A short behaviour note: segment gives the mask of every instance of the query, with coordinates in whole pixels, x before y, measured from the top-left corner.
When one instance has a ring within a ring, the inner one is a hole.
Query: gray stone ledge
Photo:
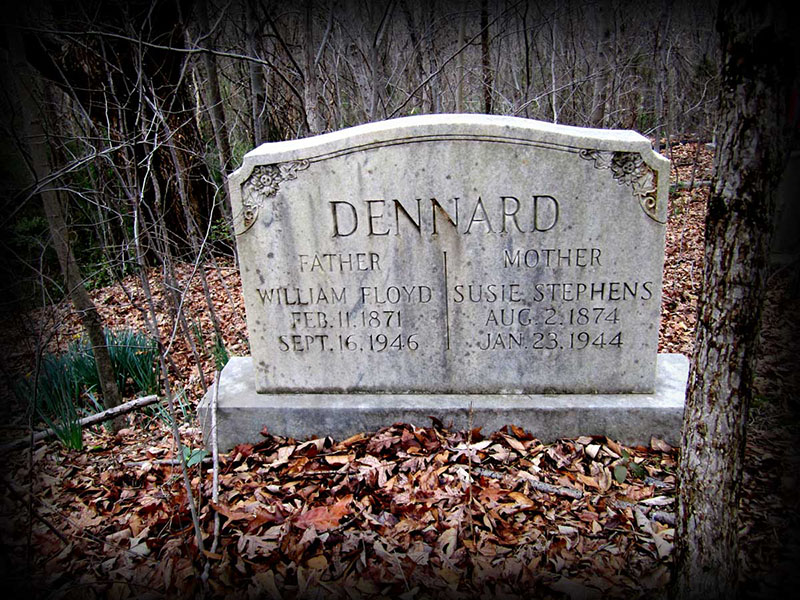
[[[263,439],[259,432],[265,427],[273,434],[301,439],[328,435],[340,440],[360,432],[369,432],[397,422],[405,422],[420,426],[429,426],[431,416],[456,429],[465,429],[471,423],[489,433],[511,424],[521,427],[546,443],[559,438],[601,434],[629,445],[648,444],[651,436],[659,437],[674,445],[679,443],[689,362],[685,356],[678,354],[658,354],[656,390],[653,394],[572,394],[457,395],[437,394],[259,394],[255,392],[253,364],[251,357],[232,357],[221,373],[218,401],[218,444],[221,452],[227,452],[239,443],[256,443]],[[213,386],[197,408],[207,444],[210,439],[210,400],[215,392]]]

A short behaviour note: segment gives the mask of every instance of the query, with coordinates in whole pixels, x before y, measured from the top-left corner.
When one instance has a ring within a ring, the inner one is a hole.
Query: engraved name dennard
[[[530,233],[551,231],[559,221],[560,206],[555,197],[548,195],[534,195],[519,198],[510,194],[484,199],[480,196],[473,200],[454,197],[444,202],[449,205],[449,210],[434,197],[424,202],[420,197],[406,205],[395,199],[366,199],[354,204],[343,200],[329,201],[332,219],[332,238],[348,237],[358,233],[371,237],[399,235],[406,229],[415,230],[419,234],[439,235],[441,223],[460,234],[485,233]]]

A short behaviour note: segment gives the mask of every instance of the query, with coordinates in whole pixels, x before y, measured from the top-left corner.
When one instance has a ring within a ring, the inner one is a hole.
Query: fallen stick
[[[664,524],[674,527],[676,523],[674,513],[660,510],[653,510],[655,507],[648,506],[621,500],[612,500],[611,504],[617,508],[636,508],[640,510],[651,519]]]
[[[125,467],[132,467],[137,468],[142,467],[148,464],[153,465],[179,466],[181,464],[179,459],[175,458],[176,459],[158,459],[135,461],[128,461],[121,463]],[[201,460],[201,464],[209,464],[213,461],[211,457],[206,457]]]
[[[211,408],[211,424],[212,466],[212,507],[219,506],[219,459],[217,427],[217,418],[218,398],[220,383],[220,371],[217,370],[215,377],[214,395],[212,399]],[[210,549],[207,553],[204,548],[203,551],[209,558],[216,555],[220,534],[220,513],[215,508],[214,513],[214,524],[212,544]],[[207,585],[210,571],[210,560],[206,562],[201,578],[204,584]]]
[[[583,491],[576,488],[555,485],[542,482],[526,471],[518,471],[518,475],[515,477],[509,473],[502,473],[489,469],[477,467],[473,469],[477,474],[483,476],[495,479],[501,479],[505,477],[510,477],[513,479],[521,479],[529,483],[532,488],[540,492],[567,496],[576,499],[581,499],[584,495]]]
[[[157,395],[151,395],[149,396],[141,397],[89,416],[79,420],[78,424],[81,428],[103,422],[132,411],[155,403],[159,400]],[[36,432],[31,436],[15,440],[0,446],[0,453],[10,450],[24,447],[55,436],[56,434],[53,429],[48,429]]]
[[[673,184],[675,188],[679,190],[686,189],[691,189],[701,187],[710,187],[712,181],[708,180],[698,180],[693,182],[679,181]]]

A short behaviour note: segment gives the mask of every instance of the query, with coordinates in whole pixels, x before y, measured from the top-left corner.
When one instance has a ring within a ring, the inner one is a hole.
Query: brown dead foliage
[[[258,446],[241,446],[221,459],[219,502],[211,503],[211,469],[207,462],[191,467],[192,491],[198,501],[205,548],[197,549],[173,441],[165,424],[153,415],[128,415],[129,426],[113,437],[99,429],[86,431],[84,453],[66,451],[56,442],[38,445],[32,452],[7,457],[0,489],[0,518],[6,585],[32,598],[185,598],[199,596],[241,598],[414,598],[531,597],[554,598],[638,597],[662,595],[670,575],[676,451],[655,438],[649,448],[626,448],[604,437],[580,437],[545,445],[511,424],[499,432],[453,431],[441,423],[395,425],[340,441],[330,439],[294,440],[265,434]],[[782,425],[794,418],[785,398],[797,398],[787,361],[794,336],[778,330],[798,304],[784,293],[781,278],[772,279],[758,389],[765,400],[756,407],[748,443],[742,505],[743,575],[752,591],[765,573],[777,573],[779,538],[797,505],[797,451]],[[676,190],[670,197],[660,351],[691,354],[702,265],[703,223],[708,186]],[[233,354],[248,353],[240,284],[234,268],[227,264],[219,270],[206,266],[227,349]],[[197,364],[167,310],[165,292],[155,271],[152,278],[162,335],[168,342],[173,386],[185,389],[191,405],[202,395]],[[109,326],[143,328],[144,296],[135,277],[92,294]],[[80,332],[79,322],[65,303],[26,317],[40,330],[55,332],[49,346],[62,347]],[[672,148],[673,182],[710,179],[710,151],[689,144]],[[199,326],[207,342],[214,336],[197,275],[190,264],[177,268],[187,314]],[[0,344],[15,374],[23,373],[33,348],[17,320],[8,319]],[[190,418],[181,427],[182,443],[192,450],[203,447],[200,433]],[[202,349],[200,370],[207,384],[213,379],[213,361],[207,346]],[[211,553],[215,513],[222,522],[218,547]]]
[[[177,467],[160,462],[175,455],[168,436],[160,434],[161,425],[138,418],[138,427],[124,430],[114,438],[104,433],[87,434],[90,450],[80,454],[42,445],[34,454],[34,507],[68,537],[67,546],[41,523],[33,525],[40,570],[34,590],[37,596],[85,583],[97,598],[114,593],[135,598],[140,587],[171,596],[190,597],[199,592],[199,575],[205,560],[210,563],[209,587],[214,597],[263,597],[279,590],[282,598],[308,597],[323,588],[326,597],[473,597],[478,594],[519,596],[533,592],[543,597],[580,594],[624,597],[666,584],[673,530],[665,513],[673,504],[675,453],[665,442],[653,439],[652,448],[627,449],[604,437],[584,437],[545,445],[513,426],[484,438],[479,430],[454,433],[438,423],[426,428],[400,424],[338,442],[328,438],[300,441],[267,435],[258,446],[240,446],[222,459],[218,505],[205,502],[199,511],[210,548],[214,510],[221,515],[220,545],[216,552],[201,554],[195,546]],[[209,468],[193,468],[194,484],[201,498],[211,498]],[[25,522],[17,522],[16,546],[23,556]],[[196,429],[183,429],[187,444],[200,445]],[[17,471],[15,479],[25,481],[27,473]]]
[[[702,144],[685,144],[673,147],[670,158],[672,162],[671,189],[668,206],[668,222],[666,234],[665,259],[662,295],[662,312],[659,343],[659,352],[675,352],[691,356],[693,348],[696,319],[696,307],[703,275],[703,254],[705,214],[711,176],[712,153]],[[697,186],[690,190],[682,186],[691,184],[693,172]]]

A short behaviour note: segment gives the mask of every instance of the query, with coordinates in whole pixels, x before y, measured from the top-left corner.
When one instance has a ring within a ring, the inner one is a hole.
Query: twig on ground
[[[611,504],[619,508],[636,508],[640,510],[651,519],[670,526],[675,526],[675,517],[674,513],[658,510],[652,510],[653,507],[620,500],[614,500]]]
[[[712,181],[708,180],[699,180],[691,182],[693,181],[688,182],[684,181],[677,181],[674,185],[675,189],[679,190],[683,190],[685,189],[690,191],[696,187],[710,187]]]
[[[213,507],[218,506],[219,500],[219,458],[217,428],[217,411],[220,377],[220,371],[217,371],[215,377],[214,392],[211,404],[211,425],[210,432],[212,452],[212,510],[214,510],[214,524],[212,544],[208,554],[215,554],[219,543],[220,531],[220,516],[218,511]],[[205,583],[208,579],[210,568],[210,561],[206,561],[202,577]]]
[[[467,457],[469,491],[469,501],[467,514],[469,518],[469,524],[471,535],[473,549],[477,547],[477,541],[472,513],[473,507],[473,484],[474,482],[472,472],[472,434],[474,419],[474,413],[472,401],[470,401],[469,409],[468,432],[467,446],[468,450]]]
[[[580,489],[550,484],[541,481],[525,471],[519,471],[519,477],[514,477],[510,474],[497,472],[489,469],[479,467],[474,470],[479,475],[495,479],[502,479],[506,477],[514,479],[522,478],[534,489],[541,492],[567,496],[575,499],[579,499],[583,498],[584,494]]]
[[[171,458],[173,459],[160,459],[136,461],[128,461],[121,463],[125,467],[134,467],[132,468],[142,467],[149,464],[154,465],[179,466],[181,464],[179,459]],[[207,457],[202,459],[201,463],[205,464],[210,463],[212,459]]]
[[[99,423],[127,413],[142,407],[148,406],[158,401],[158,396],[152,395],[138,398],[79,420],[78,424],[81,428]],[[15,440],[0,447],[0,452],[34,445],[38,442],[56,436],[54,429],[47,429],[42,431],[36,432],[31,436]]]

